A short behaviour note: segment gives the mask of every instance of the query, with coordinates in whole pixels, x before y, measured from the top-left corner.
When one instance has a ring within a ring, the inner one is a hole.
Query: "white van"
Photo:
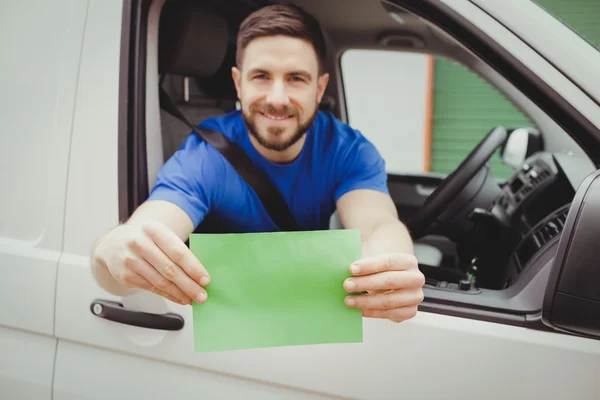
[[[600,186],[597,171],[600,155],[600,52],[532,1],[462,0],[293,0],[321,19],[330,47],[328,66],[332,77],[323,107],[345,121],[359,121],[365,111],[350,105],[352,77],[344,73],[343,52],[360,49],[364,57],[380,52],[450,59],[493,87],[536,126],[503,126],[500,120],[479,133],[481,142],[452,174],[390,172],[389,186],[400,213],[418,233],[418,259],[427,278],[424,301],[416,317],[399,325],[385,320],[364,319],[364,344],[286,347],[210,353],[193,352],[192,307],[178,305],[145,291],[121,298],[104,291],[90,272],[90,250],[96,239],[129,216],[147,196],[158,170],[189,133],[186,126],[160,108],[160,85],[194,122],[235,109],[237,103],[229,75],[237,27],[244,17],[268,0],[31,0],[5,0],[0,7],[1,90],[0,183],[0,399],[222,399],[245,398],[276,399],[600,399],[600,278],[597,248],[600,244]],[[500,152],[513,170],[508,179],[495,179],[489,161]],[[396,90],[396,97],[385,97],[387,106],[400,101],[404,93]],[[358,93],[377,102],[380,92]]]

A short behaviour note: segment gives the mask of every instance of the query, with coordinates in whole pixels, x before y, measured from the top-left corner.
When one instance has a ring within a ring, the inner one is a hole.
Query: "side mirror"
[[[557,330],[594,338],[600,338],[600,264],[598,256],[600,241],[600,169],[588,176],[580,185],[572,203],[559,242],[553,265],[550,273],[542,310],[542,321],[547,325]]]
[[[518,128],[516,129],[508,130],[508,138],[500,150],[500,155],[503,163],[516,169],[520,169],[527,158],[536,153],[543,150],[544,145],[542,136],[540,132],[533,128]]]

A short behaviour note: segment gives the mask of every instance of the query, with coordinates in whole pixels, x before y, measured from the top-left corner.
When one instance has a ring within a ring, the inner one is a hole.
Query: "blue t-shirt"
[[[356,189],[369,189],[388,193],[387,178],[384,161],[374,146],[358,131],[338,120],[330,113],[319,111],[312,126],[307,133],[306,142],[299,156],[291,163],[283,165],[270,162],[256,150],[250,140],[240,111],[234,111],[223,116],[205,120],[199,125],[221,132],[244,149],[256,165],[267,174],[281,192],[300,228],[304,230],[325,230],[329,228],[329,220],[336,207],[336,201],[344,194]],[[164,165],[158,174],[156,183],[149,196],[149,200],[164,200],[174,203],[188,214],[196,227],[202,222],[201,231],[228,233],[264,232],[278,231],[256,194],[242,179],[231,165],[218,151],[194,134],[190,134],[179,149]]]

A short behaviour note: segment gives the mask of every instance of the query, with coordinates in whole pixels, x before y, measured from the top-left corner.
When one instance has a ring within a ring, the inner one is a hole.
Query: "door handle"
[[[99,299],[92,302],[90,308],[91,312],[96,316],[102,318],[112,321],[129,325],[153,329],[174,331],[183,329],[184,324],[184,319],[179,315],[174,313],[156,314],[133,310],[125,308],[121,303],[113,301]]]

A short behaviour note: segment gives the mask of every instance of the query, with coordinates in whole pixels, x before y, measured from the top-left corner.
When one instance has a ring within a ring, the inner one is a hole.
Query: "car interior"
[[[533,102],[501,75],[442,29],[396,4],[401,2],[371,0],[295,0],[286,2],[301,6],[320,20],[328,45],[327,67],[331,77],[321,109],[331,112],[342,121],[347,120],[339,58],[345,49],[384,49],[428,54],[447,58],[465,66],[487,81],[534,121],[539,131],[490,125],[488,132],[481,132],[482,141],[454,172],[448,175],[431,173],[389,174],[389,188],[401,218],[410,228],[416,243],[416,254],[426,278],[424,310],[522,325],[541,308],[544,286],[570,203],[580,183],[595,167],[563,130]],[[151,187],[158,170],[191,133],[184,123],[161,107],[160,95],[163,90],[194,125],[206,118],[225,114],[239,107],[231,75],[231,68],[234,64],[237,28],[245,17],[260,7],[273,2],[265,0],[156,0],[150,4],[147,17],[145,97],[145,155],[147,180],[139,183]],[[514,175],[504,182],[493,179],[488,161],[498,149],[506,155],[507,162],[516,160]],[[342,228],[335,214],[331,218],[331,229]],[[426,194],[418,188],[431,188]],[[519,153],[524,145],[528,150]]]

